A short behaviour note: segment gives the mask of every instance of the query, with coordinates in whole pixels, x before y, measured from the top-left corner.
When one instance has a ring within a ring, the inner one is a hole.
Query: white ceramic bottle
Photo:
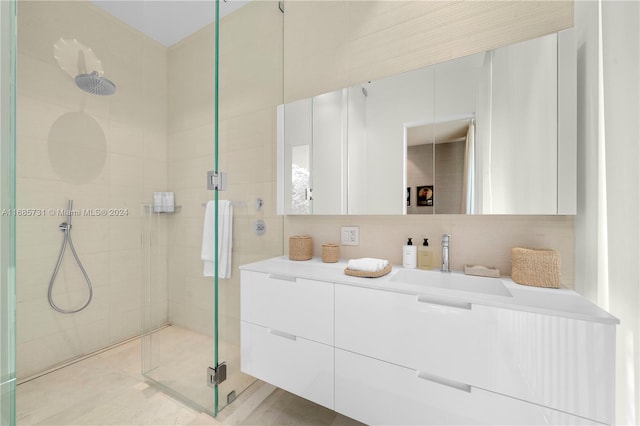
[[[417,246],[414,246],[412,242],[412,238],[408,238],[407,244],[403,246],[403,267],[409,269],[415,269],[417,265]]]

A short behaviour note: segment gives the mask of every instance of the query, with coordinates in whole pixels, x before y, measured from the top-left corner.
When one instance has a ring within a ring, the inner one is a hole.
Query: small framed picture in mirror
[[[429,185],[427,186],[419,186],[416,188],[417,192],[417,206],[434,206],[434,192],[433,185]]]

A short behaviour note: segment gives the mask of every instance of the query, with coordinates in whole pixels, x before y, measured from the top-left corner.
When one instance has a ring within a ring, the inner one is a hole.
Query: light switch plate
[[[348,245],[355,246],[359,245],[359,227],[355,226],[341,226],[341,245]]]

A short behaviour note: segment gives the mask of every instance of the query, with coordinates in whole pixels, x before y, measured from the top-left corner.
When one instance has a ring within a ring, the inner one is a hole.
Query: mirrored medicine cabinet
[[[285,104],[278,107],[278,208],[279,214],[296,215],[506,214],[569,215],[576,212],[576,47],[573,29],[561,32],[503,47]]]

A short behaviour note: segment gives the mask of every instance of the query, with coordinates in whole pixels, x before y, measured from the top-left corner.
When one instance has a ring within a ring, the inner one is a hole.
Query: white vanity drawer
[[[368,424],[439,425],[483,424],[488,425],[598,425],[599,423],[541,406],[469,386],[465,384],[452,382],[420,372],[345,351],[336,348],[335,353],[335,411]]]
[[[612,393],[614,389],[613,376],[614,360],[611,351],[599,350],[608,345],[614,345],[614,327],[610,325],[472,304],[456,298],[436,298],[381,291],[336,284],[335,293],[335,346],[405,367],[535,403],[607,423],[613,418]]]
[[[277,275],[248,271],[241,271],[241,319],[245,321],[330,345],[333,345],[334,329],[334,312],[333,307],[334,287],[333,283],[303,279],[281,275]]]
[[[271,329],[241,321],[241,370],[245,373],[293,393],[328,408],[333,409],[334,403],[333,395],[334,387],[334,347],[326,345]]]

